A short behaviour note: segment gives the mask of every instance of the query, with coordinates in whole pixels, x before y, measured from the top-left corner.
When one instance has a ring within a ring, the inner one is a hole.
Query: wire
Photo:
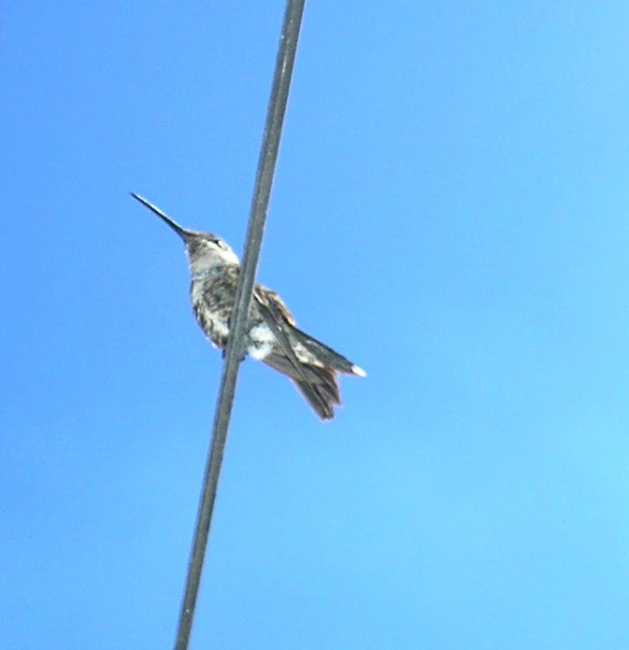
[[[175,650],[187,650],[190,636],[222,463],[234,397],[239,365],[244,355],[244,338],[253,291],[265,223],[294,63],[305,0],[287,0],[262,144],[251,207],[243,260],[236,292],[235,302],[213,427],[211,448],[206,466],[187,578],[176,637]]]

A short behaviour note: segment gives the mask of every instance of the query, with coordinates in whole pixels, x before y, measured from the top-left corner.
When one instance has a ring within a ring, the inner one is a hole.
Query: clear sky
[[[253,360],[242,366],[191,648],[598,650],[629,647],[629,209],[629,3],[620,1],[490,2],[326,2],[307,4],[258,278],[281,293],[303,328],[364,366],[369,377],[343,379],[344,406],[332,423],[321,425],[287,380]],[[180,240],[127,193],[140,192],[188,227],[216,232],[241,253],[284,2],[20,2],[3,3],[0,100],[0,303],[0,637],[5,648],[170,648],[178,614],[222,361],[196,328],[188,301],[188,274]]]

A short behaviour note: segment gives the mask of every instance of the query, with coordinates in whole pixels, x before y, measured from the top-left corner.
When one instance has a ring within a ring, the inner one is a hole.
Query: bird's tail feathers
[[[331,369],[305,364],[301,364],[298,371],[286,356],[278,354],[274,354],[266,357],[263,362],[278,371],[288,376],[319,417],[323,420],[328,420],[334,418],[334,406],[341,404],[340,393],[335,371]]]
[[[297,389],[319,417],[323,420],[332,420],[334,417],[334,405],[340,405],[340,400],[334,399],[326,389],[326,384],[310,384],[304,381],[300,381],[297,379],[291,379]]]

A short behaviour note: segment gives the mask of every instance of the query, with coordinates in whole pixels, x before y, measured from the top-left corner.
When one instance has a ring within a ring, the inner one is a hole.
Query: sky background
[[[258,277],[281,293],[302,327],[367,369],[368,377],[342,380],[345,405],[332,423],[321,424],[286,379],[252,360],[242,365],[191,648],[611,650],[629,646],[629,318],[627,287],[629,271],[629,3],[617,1],[494,2],[430,1],[340,3],[330,0],[307,4]],[[129,190],[144,195],[186,226],[218,233],[241,253],[283,11],[283,2],[53,2],[5,1],[1,27],[0,146],[0,635],[6,648],[169,648],[173,643],[222,363],[195,325],[188,300],[188,276],[181,241],[128,195]]]

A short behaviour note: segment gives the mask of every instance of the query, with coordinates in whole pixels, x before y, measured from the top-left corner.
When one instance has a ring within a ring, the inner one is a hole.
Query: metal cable
[[[248,225],[244,256],[240,272],[220,388],[213,426],[211,449],[206,466],[184,596],[182,602],[174,650],[187,650],[191,631],[220,473],[234,397],[239,365],[244,353],[244,338],[253,291],[259,256],[290,85],[305,0],[287,0],[262,144]]]

